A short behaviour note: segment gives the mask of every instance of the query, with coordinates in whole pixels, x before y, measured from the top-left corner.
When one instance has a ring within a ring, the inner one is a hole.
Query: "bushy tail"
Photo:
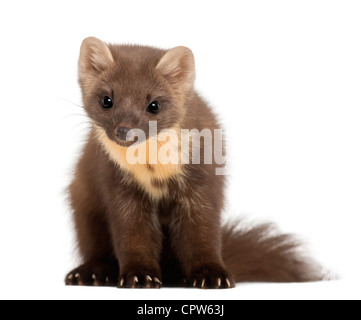
[[[319,281],[323,279],[321,268],[312,259],[306,258],[300,253],[300,244],[292,235],[282,234],[276,234],[273,224],[263,224],[250,229],[240,229],[241,223],[238,222],[225,225],[223,229],[223,255],[224,261],[229,272],[233,275],[236,282],[306,282]]]

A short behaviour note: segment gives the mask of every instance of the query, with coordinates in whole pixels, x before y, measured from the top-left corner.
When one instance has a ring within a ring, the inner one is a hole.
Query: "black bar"
[[[131,319],[169,319],[173,320],[184,319],[233,319],[239,305],[236,301],[204,301],[198,300],[200,301],[124,301],[124,306]]]

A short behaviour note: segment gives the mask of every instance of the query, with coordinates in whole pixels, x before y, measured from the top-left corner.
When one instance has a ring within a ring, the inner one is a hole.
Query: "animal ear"
[[[184,94],[189,91],[193,87],[195,76],[195,67],[194,56],[192,52],[189,48],[185,47],[176,47],[166,52],[164,56],[161,59],[156,68],[170,83],[174,89],[183,91]]]
[[[79,59],[79,77],[80,81],[87,77],[97,75],[106,69],[106,67],[114,63],[114,60],[109,48],[104,42],[94,37],[90,37],[83,40],[81,47]]]

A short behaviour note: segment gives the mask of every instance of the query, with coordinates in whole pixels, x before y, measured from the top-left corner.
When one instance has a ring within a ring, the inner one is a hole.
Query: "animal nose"
[[[115,136],[121,141],[126,141],[127,136],[128,132],[132,129],[127,127],[118,126],[117,128],[116,126],[115,132]]]

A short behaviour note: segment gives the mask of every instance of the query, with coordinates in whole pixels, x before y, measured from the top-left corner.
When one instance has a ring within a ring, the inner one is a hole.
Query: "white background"
[[[295,299],[360,298],[361,184],[361,6],[359,1],[184,1],[2,1],[0,5],[0,104],[1,161],[0,172],[0,273],[1,277],[0,298],[67,299],[166,299]],[[63,277],[77,263],[69,210],[64,191],[68,183],[88,126],[82,110],[77,78],[77,60],[81,41],[88,36],[95,36],[110,42],[143,44],[169,48],[180,45],[188,46],[195,52],[197,71],[196,88],[214,107],[220,115],[228,134],[230,170],[227,216],[245,216],[252,221],[275,221],[282,231],[298,233],[308,245],[310,253],[341,279],[337,281],[313,284],[240,284],[236,289],[227,291],[204,291],[192,289],[127,290],[64,287]]]

